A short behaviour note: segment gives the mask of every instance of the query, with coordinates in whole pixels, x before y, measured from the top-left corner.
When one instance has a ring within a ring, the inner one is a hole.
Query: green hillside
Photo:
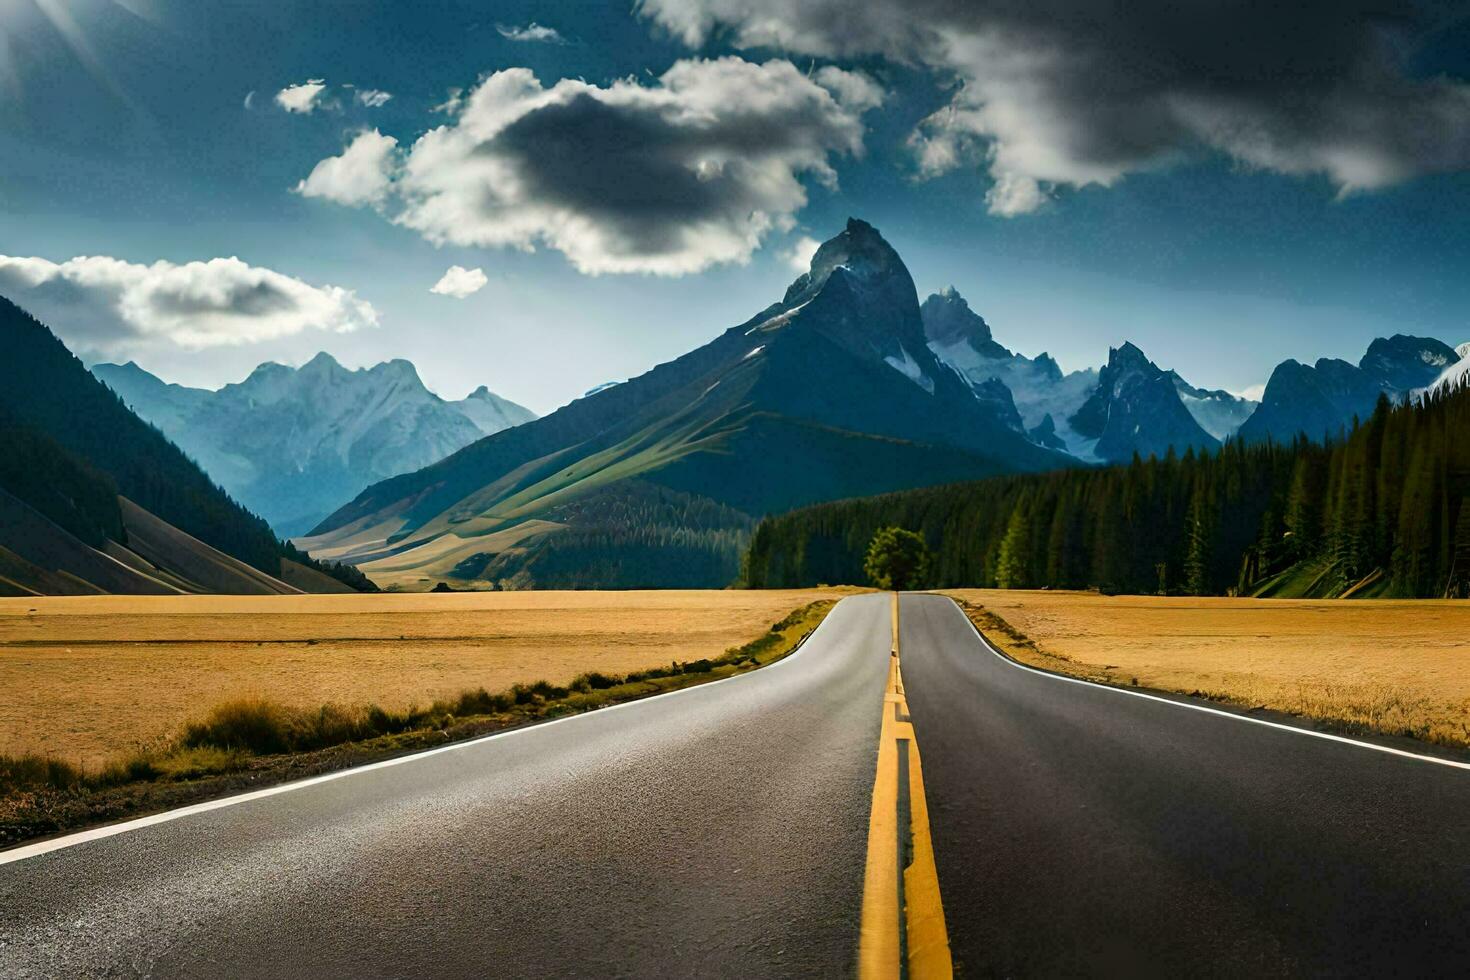
[[[227,496],[189,458],[158,431],[131,412],[112,391],[96,379],[47,327],[7,300],[0,298],[0,338],[6,355],[0,359],[0,457],[0,487],[80,541],[98,548],[105,540],[127,543],[117,496],[128,498],[139,508],[197,540],[271,577],[280,575],[282,559],[304,560],[294,547],[277,539],[266,524]],[[318,567],[359,587],[370,587],[355,570]]]
[[[1012,472],[1052,469],[1075,461],[1035,443],[997,417],[957,373],[941,365],[927,347],[913,282],[898,256],[872,227],[856,220],[823,247],[781,301],[673,362],[579,400],[543,418],[485,438],[432,466],[370,487],[297,543],[319,556],[352,562],[389,587],[428,589],[441,580],[455,587],[726,585],[735,578],[749,527],[762,516],[818,501]],[[612,501],[631,515],[649,486],[734,516],[714,536],[668,513],[644,524],[621,519],[613,528],[599,516]]]

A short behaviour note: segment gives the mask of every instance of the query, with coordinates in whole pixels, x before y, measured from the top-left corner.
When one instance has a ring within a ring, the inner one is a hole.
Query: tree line
[[[503,589],[574,589],[703,588],[727,585],[739,577],[741,559],[754,520],[736,509],[705,498],[640,480],[626,480],[548,510],[541,518],[564,527],[527,546],[465,560],[453,572],[458,580],[486,580]]]
[[[1395,405],[1382,397],[1373,413],[1323,445],[1300,436],[1290,443],[1228,441],[1218,452],[1170,454],[1117,466],[1005,477],[817,505],[766,519],[757,526],[743,562],[743,581],[751,587],[793,587],[865,581],[864,558],[877,531],[894,526],[919,532],[932,552],[925,584],[932,587],[1068,588],[1135,594],[1462,597],[1470,595],[1470,391],[1463,387]]]

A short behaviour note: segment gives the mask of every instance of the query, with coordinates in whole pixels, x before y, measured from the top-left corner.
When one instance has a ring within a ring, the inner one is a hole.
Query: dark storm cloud
[[[455,108],[454,122],[425,134],[401,159],[386,154],[374,164],[372,186],[394,195],[384,211],[431,240],[466,245],[556,248],[585,273],[646,272],[675,275],[698,271],[716,263],[745,261],[770,231],[791,227],[794,213],[806,204],[805,177],[832,184],[831,155],[862,153],[862,113],[882,101],[880,89],[864,76],[831,68],[807,76],[783,59],[757,64],[737,58],[678,62],[650,86],[627,78],[604,87],[566,78],[548,89],[527,69],[509,69],[489,76]],[[343,170],[355,147],[319,165],[302,192],[355,204],[352,195],[327,193],[327,171]]]
[[[880,0],[858,5],[822,0],[643,0],[641,12],[693,45],[717,33],[741,47],[772,47],[835,58],[874,54],[931,67],[952,78],[958,87],[950,105],[924,122],[911,140],[924,172],[937,173],[983,160],[993,176],[992,210],[1015,214],[1041,204],[1046,185],[1110,184],[1131,171],[1155,167],[1202,148],[1216,150],[1248,165],[1290,174],[1324,174],[1343,192],[1377,188],[1422,174],[1470,167],[1470,87],[1452,78],[1413,78],[1404,65],[1435,23],[1422,8],[1403,2],[1279,3],[1140,0],[1125,5],[1079,0],[968,2],[953,0]]]

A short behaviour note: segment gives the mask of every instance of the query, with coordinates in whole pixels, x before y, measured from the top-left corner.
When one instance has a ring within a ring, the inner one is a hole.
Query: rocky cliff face
[[[1038,428],[1049,415],[1052,420],[1040,445],[1068,451],[1082,459],[1089,459],[1090,441],[1072,432],[1066,420],[1080,407],[1097,384],[1097,371],[1087,370],[1064,374],[1054,359],[1044,352],[1032,359],[1013,352],[994,339],[989,325],[952,286],[927,298],[920,309],[928,347],[942,361],[978,388],[994,381],[1009,390],[1014,406],[1026,431]]]
[[[1373,341],[1357,366],[1339,359],[1322,358],[1309,366],[1293,360],[1285,361],[1273,371],[1258,409],[1240,428],[1240,437],[1249,441],[1289,440],[1302,433],[1314,439],[1334,436],[1351,426],[1354,416],[1362,419],[1371,414],[1381,394],[1400,401],[1414,391],[1433,384],[1460,360],[1457,351],[1436,339],[1397,335]]]
[[[1126,343],[1111,350],[1108,363],[1099,374],[1097,388],[1069,421],[1074,431],[1097,441],[1092,452],[1100,459],[1117,462],[1126,461],[1136,453],[1145,458],[1151,455],[1164,456],[1170,448],[1180,453],[1189,448],[1214,450],[1220,442],[1203,429],[1183,404],[1171,373],[1163,371],[1132,343]]]

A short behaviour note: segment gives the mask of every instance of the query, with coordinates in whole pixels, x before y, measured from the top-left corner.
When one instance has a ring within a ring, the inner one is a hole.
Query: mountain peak
[[[301,367],[301,371],[319,372],[341,368],[340,363],[326,351],[320,351]]]
[[[1125,341],[1120,347],[1110,349],[1109,365],[1129,366],[1151,364],[1148,358],[1140,348],[1130,341]]]
[[[788,308],[808,301],[821,291],[832,276],[840,270],[863,281],[877,281],[899,273],[908,281],[907,269],[894,249],[870,223],[850,217],[844,230],[821,245],[814,254],[808,272],[797,278],[788,289],[783,302]]]
[[[962,295],[951,285],[938,293],[930,295],[919,308],[928,343],[943,348],[950,348],[964,343],[986,359],[1005,359],[1013,356],[1010,351],[994,341],[991,329],[983,317],[973,311]]]
[[[1406,391],[1430,385],[1445,368],[1460,359],[1455,349],[1436,339],[1397,334],[1389,338],[1377,338],[1371,343],[1358,366],[1376,381],[1383,382],[1401,391]]]
[[[415,365],[406,359],[396,358],[378,364],[370,369],[370,373],[387,376],[395,380],[409,381],[421,384]]]
[[[1126,341],[1119,347],[1110,349],[1108,364],[1099,372],[1097,387],[1092,395],[1068,421],[1074,431],[1097,442],[1093,451],[1098,458],[1111,461],[1127,460],[1134,454],[1163,456],[1170,447],[1180,450],[1189,447],[1213,449],[1218,447],[1219,441],[1207,432],[1186,408],[1170,372],[1165,372],[1152,362],[1137,345]]]

